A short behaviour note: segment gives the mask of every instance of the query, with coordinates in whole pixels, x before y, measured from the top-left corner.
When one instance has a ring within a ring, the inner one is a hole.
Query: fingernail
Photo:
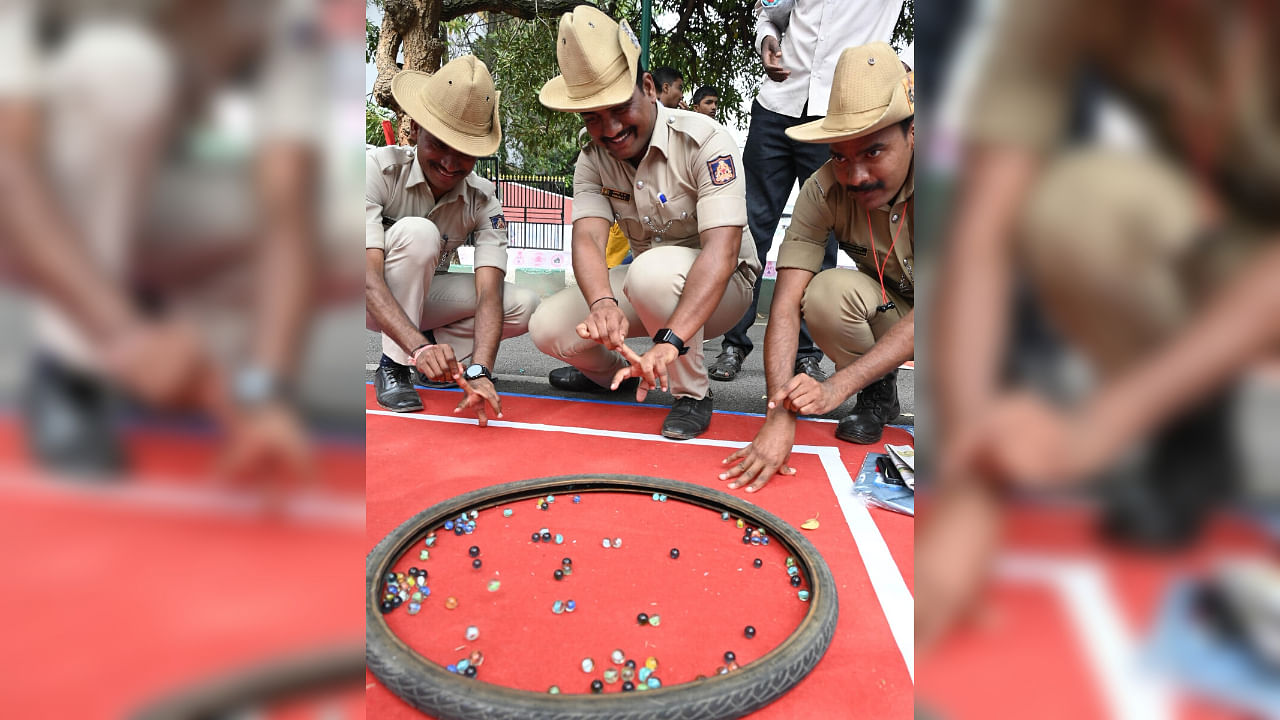
[[[727,479],[727,474],[723,473],[718,476],[720,478],[719,479],[723,480]]]
[[[747,487],[747,492],[754,492],[755,490],[755,489],[751,487]]]

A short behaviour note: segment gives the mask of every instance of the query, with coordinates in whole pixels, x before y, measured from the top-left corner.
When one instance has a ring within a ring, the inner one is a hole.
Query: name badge
[[[607,197],[617,199],[623,201],[631,201],[631,194],[618,190],[606,187],[601,187],[601,194]]]

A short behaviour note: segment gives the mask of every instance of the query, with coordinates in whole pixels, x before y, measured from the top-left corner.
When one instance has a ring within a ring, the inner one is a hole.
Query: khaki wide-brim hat
[[[561,16],[556,44],[558,64],[562,74],[546,82],[539,94],[540,103],[551,109],[568,112],[587,112],[626,103],[632,96],[640,54],[640,43],[625,20],[619,24],[596,8],[583,5]]]
[[[827,115],[821,119],[786,129],[787,136],[797,141],[828,144],[842,142],[876,132],[914,115],[914,73],[908,73],[891,47],[887,43],[879,42],[845,49],[838,59],[833,81]]]
[[[411,118],[442,142],[457,151],[474,157],[489,156],[498,149],[502,136],[498,108],[500,93],[495,90],[492,78],[485,64],[475,56],[467,55],[452,60],[433,74],[405,69],[392,77],[391,88],[393,97]]]

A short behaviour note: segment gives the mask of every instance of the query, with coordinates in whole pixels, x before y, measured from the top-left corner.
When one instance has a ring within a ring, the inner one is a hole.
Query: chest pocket
[[[693,239],[695,246],[698,235],[698,225],[696,215],[696,197],[689,193],[673,193],[667,200],[656,207],[656,217],[651,218],[652,224],[651,231],[661,235],[664,242]]]
[[[611,198],[610,205],[613,212],[614,221],[617,222],[629,240],[634,240],[643,236],[644,230],[634,203]]]

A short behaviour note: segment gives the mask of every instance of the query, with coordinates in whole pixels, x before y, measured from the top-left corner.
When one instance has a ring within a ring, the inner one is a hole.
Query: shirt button
[[[668,126],[669,125],[673,125],[675,121],[675,118],[671,117],[669,117],[667,121]]]
[[[644,187],[644,181],[640,180],[642,181],[637,181],[636,185],[637,189],[643,189]]]
[[[648,223],[649,223],[650,219],[649,216],[644,216],[642,219],[643,222]]]
[[[899,219],[899,215],[894,213],[891,217],[891,221],[896,223]]]

